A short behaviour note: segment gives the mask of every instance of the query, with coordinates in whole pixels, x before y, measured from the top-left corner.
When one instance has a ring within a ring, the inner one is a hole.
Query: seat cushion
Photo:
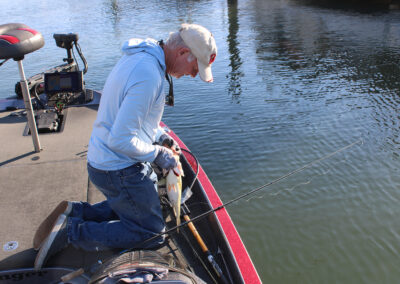
[[[18,60],[23,59],[24,55],[32,52],[40,48],[44,45],[44,40],[42,34],[34,30],[23,24],[17,23],[10,23],[8,24],[0,25],[0,59],[8,59],[12,58]]]

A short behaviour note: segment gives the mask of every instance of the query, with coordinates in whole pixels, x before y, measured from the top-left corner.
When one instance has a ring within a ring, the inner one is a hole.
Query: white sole
[[[64,215],[69,216],[72,210],[72,203],[67,201],[61,201],[57,206],[51,213],[40,225],[36,231],[36,232],[33,239],[33,246],[34,250],[38,251],[46,240],[48,236],[43,236],[39,233],[42,233],[53,228],[57,220],[61,214],[66,214]],[[52,224],[50,225],[53,227],[48,228],[48,224],[49,224],[51,220],[54,220]],[[67,202],[67,205],[65,206],[65,202]],[[54,218],[54,215],[56,215],[56,218]]]
[[[58,217],[58,218],[50,234],[47,238],[46,240],[41,247],[36,257],[34,265],[34,269],[36,270],[40,270],[51,246],[61,227],[65,221],[67,217],[66,215],[62,214]]]

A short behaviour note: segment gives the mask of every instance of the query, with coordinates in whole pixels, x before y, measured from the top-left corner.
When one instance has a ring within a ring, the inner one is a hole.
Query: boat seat
[[[1,66],[6,61],[12,58],[17,62],[21,79],[20,84],[23,95],[25,107],[27,114],[28,123],[35,150],[37,153],[41,151],[41,148],[36,123],[29,92],[28,83],[26,79],[22,62],[25,55],[41,48],[44,44],[43,36],[38,32],[23,24],[19,23],[10,23],[6,24],[0,25],[0,59],[5,60],[0,63]]]
[[[44,40],[42,34],[30,28],[26,25],[18,23],[10,23],[6,24],[0,25],[0,59],[13,59],[17,61],[23,59],[25,54],[27,54],[39,49],[44,46]]]

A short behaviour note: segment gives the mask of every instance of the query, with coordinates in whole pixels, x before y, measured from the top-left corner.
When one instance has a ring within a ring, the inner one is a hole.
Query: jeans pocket
[[[131,203],[132,209],[134,208],[135,214],[144,215],[151,215],[153,210],[154,205],[160,207],[159,201],[158,194],[156,190],[155,185],[151,179],[142,173],[140,173],[133,177],[126,177],[121,180],[121,186],[122,190],[126,196],[127,200]]]
[[[144,166],[140,163],[137,163],[133,165],[123,169],[116,171],[118,172],[118,176],[122,179],[121,180],[128,178],[129,179],[134,178],[142,171],[143,167]]]
[[[107,198],[111,196],[116,196],[119,194],[113,182],[110,172],[97,169],[93,167],[88,164],[87,168],[90,181],[95,185],[97,189],[101,191]]]

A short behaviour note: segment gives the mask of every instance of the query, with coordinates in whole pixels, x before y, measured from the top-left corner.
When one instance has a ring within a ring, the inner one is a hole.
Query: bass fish
[[[168,198],[170,202],[177,220],[177,226],[181,225],[180,224],[181,197],[182,193],[182,176],[184,176],[181,163],[179,161],[179,155],[175,155],[175,159],[177,160],[178,165],[173,169],[169,170],[169,171],[166,177],[166,186]]]

